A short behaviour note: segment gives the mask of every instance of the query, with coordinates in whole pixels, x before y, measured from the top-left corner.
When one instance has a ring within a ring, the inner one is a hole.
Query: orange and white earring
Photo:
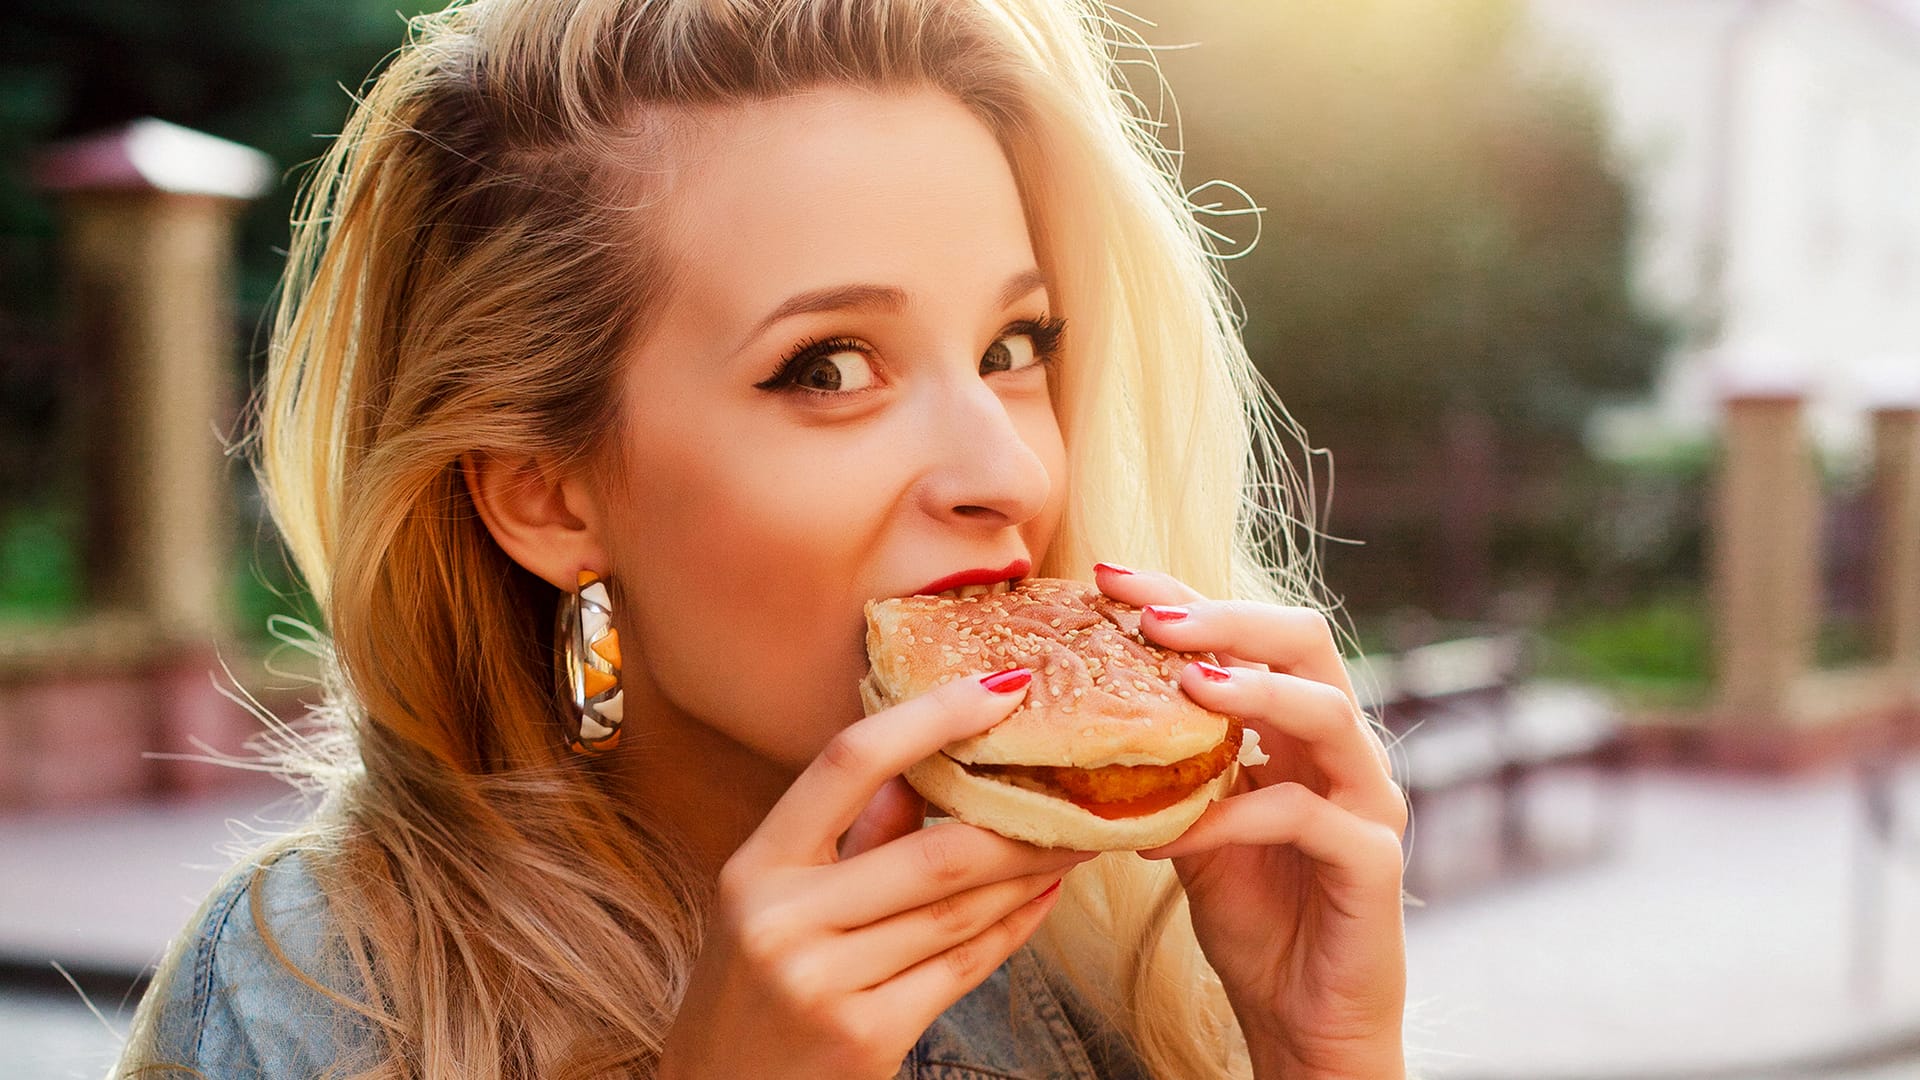
[[[560,695],[570,705],[568,745],[574,752],[591,754],[611,750],[618,744],[623,714],[620,645],[612,621],[611,601],[606,583],[593,571],[581,570],[576,589],[564,596],[558,608],[555,637]]]

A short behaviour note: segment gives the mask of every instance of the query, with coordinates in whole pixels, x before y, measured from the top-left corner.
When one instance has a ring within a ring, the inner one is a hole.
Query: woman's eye
[[[862,353],[849,349],[843,349],[811,359],[794,372],[793,385],[803,389],[825,392],[848,392],[864,389],[872,384],[873,378],[867,359]]]
[[[1031,335],[1022,333],[1006,336],[994,342],[985,353],[982,363],[983,371],[992,372],[1019,370],[1037,364],[1040,358]]]

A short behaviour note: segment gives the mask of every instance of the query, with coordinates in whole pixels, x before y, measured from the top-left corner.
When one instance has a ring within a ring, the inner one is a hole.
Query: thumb
[[[903,779],[897,776],[883,783],[838,841],[838,858],[845,859],[918,830],[923,824],[926,812],[926,801]]]

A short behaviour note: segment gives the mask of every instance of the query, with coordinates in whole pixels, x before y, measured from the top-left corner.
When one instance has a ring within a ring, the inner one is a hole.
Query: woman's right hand
[[[981,982],[1025,942],[1052,907],[1062,875],[1092,854],[1037,848],[957,821],[920,829],[918,813],[876,831],[869,807],[883,804],[902,770],[951,742],[983,732],[1006,717],[1025,696],[1025,680],[1002,675],[962,678],[854,723],[833,737],[720,871],[717,901],[688,989],[664,1046],[658,1076],[663,1080],[831,1077],[840,1080],[892,1078],[916,1041],[941,1013]]]

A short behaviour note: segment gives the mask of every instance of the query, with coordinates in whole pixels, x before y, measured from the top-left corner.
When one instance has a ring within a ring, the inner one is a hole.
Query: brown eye
[[[843,349],[808,360],[796,372],[792,384],[802,389],[824,392],[847,392],[864,389],[872,384],[872,373],[866,357],[860,352],[849,349]]]
[[[1040,360],[1031,335],[1022,333],[1004,337],[994,342],[985,353],[982,365],[983,371],[994,372],[1018,370],[1035,365]]]

